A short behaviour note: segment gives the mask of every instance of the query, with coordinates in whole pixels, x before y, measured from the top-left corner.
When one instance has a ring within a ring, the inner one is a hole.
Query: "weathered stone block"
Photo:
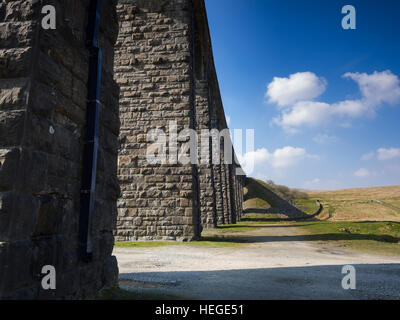
[[[15,181],[17,174],[18,165],[20,158],[20,149],[14,148],[7,148],[3,149],[0,149],[0,192],[11,190]]]
[[[38,217],[40,204],[39,200],[34,196],[27,194],[19,194],[12,192],[7,192],[5,193],[0,193],[0,241],[21,240],[29,238],[33,234]]]
[[[100,45],[104,52],[104,58],[101,93],[102,113],[100,120],[98,191],[96,195],[96,211],[90,230],[93,240],[93,260],[88,262],[78,261],[78,241],[83,149],[86,129],[87,87],[89,67],[89,52],[86,45],[89,0],[50,1],[57,9],[57,30],[45,30],[40,27],[41,1],[0,1],[0,298],[32,299],[77,298],[90,294],[104,286],[110,286],[115,284],[118,271],[115,259],[111,256],[113,244],[112,231],[115,227],[117,211],[116,202],[119,195],[119,186],[116,178],[119,124],[118,111],[118,101],[119,89],[113,78],[114,44],[118,30],[115,0],[104,1],[100,23]],[[54,265],[57,272],[57,290],[49,292],[41,289],[41,270],[44,265]]]

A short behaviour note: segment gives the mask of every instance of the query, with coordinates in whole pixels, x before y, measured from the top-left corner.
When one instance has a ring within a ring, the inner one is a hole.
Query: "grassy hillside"
[[[287,200],[303,199],[307,199],[308,198],[308,194],[298,189],[290,188],[286,186],[282,185],[275,184],[273,181],[265,182],[261,180],[255,180],[263,186],[272,190],[283,198]]]
[[[400,221],[400,186],[391,186],[389,187],[380,187],[352,189],[329,191],[308,192],[308,198],[311,200],[320,200],[325,209],[319,217],[321,219],[328,219],[332,221]]]
[[[310,214],[316,211],[316,200],[320,200],[324,208],[321,214],[311,221],[289,222],[276,214],[271,213],[265,214],[249,213],[244,216],[243,222],[248,224],[253,222],[262,223],[290,224],[305,232],[304,239],[327,241],[341,247],[367,252],[399,256],[400,252],[400,186],[367,188],[328,191],[308,192],[307,193],[281,186],[278,186],[278,190],[273,190],[283,197],[290,198],[296,202],[298,207],[304,212]],[[245,191],[245,208],[259,208],[266,209],[273,205],[265,192],[264,187],[271,189],[276,186],[259,180],[249,178]]]
[[[328,191],[305,192],[271,183],[267,183],[258,179],[248,178],[245,190],[245,198],[244,209],[267,209],[278,206],[266,193],[264,188],[271,190],[287,201],[295,201],[300,209],[306,213],[311,214],[317,210],[316,200],[320,200],[324,208],[318,219],[322,220],[339,221],[400,221],[400,186],[365,188],[351,189]]]
[[[263,209],[268,209],[275,204],[265,193],[262,185],[257,179],[248,178],[246,187],[244,189],[244,209],[252,208]]]
[[[246,187],[244,189],[244,194],[245,198],[244,209],[268,209],[271,207],[279,207],[279,204],[274,201],[268,194],[265,189],[272,191],[285,201],[289,202],[294,201],[296,202],[298,207],[307,214],[312,214],[319,208],[315,200],[308,199],[308,194],[304,192],[284,186],[265,182],[264,181],[252,178],[248,178]]]

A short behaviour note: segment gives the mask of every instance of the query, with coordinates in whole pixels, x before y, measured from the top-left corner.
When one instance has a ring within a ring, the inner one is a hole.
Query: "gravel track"
[[[266,225],[258,229],[242,235],[252,243],[247,246],[238,248],[216,248],[187,245],[171,246],[151,248],[117,248],[113,251],[119,262],[121,286],[132,291],[158,290],[189,299],[237,300],[280,299],[400,299],[400,257],[390,257],[361,253],[337,248],[333,242],[301,241],[301,231],[289,225]],[[351,264],[356,268],[357,290],[344,290],[341,285],[344,276],[341,272],[343,266]]]

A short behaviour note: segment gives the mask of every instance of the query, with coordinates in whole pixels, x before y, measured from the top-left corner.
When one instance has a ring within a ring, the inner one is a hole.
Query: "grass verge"
[[[224,247],[231,248],[244,247],[249,242],[240,238],[245,232],[250,232],[260,228],[261,224],[257,221],[246,221],[248,220],[237,223],[236,225],[225,225],[219,226],[215,229],[211,229],[203,230],[201,239],[197,241],[185,242],[161,241],[146,241],[124,242],[115,242],[115,248],[149,248],[171,246],[186,246],[209,247],[217,247],[215,248]],[[262,219],[266,216],[277,219],[276,215],[270,214],[272,215],[262,215]]]
[[[116,242],[115,245],[116,248],[149,248],[171,246],[183,246],[206,247],[217,247],[215,248],[224,247],[228,247],[235,248],[244,246],[246,242],[240,243],[236,237],[232,237],[220,235],[219,236],[218,231],[216,234],[212,233],[204,233],[207,235],[202,237],[202,239],[198,241],[184,242],[177,242],[157,241],[153,241],[121,242]]]
[[[299,204],[300,209],[307,214],[313,215],[319,208],[316,201],[314,200],[310,200],[298,199],[294,201],[298,204]]]
[[[244,207],[251,208],[267,209],[271,207],[276,205],[273,200],[269,198],[265,191],[265,187],[256,180],[252,179],[248,179],[248,183],[246,187]]]
[[[305,231],[305,240],[326,241],[336,241],[342,247],[361,251],[369,253],[375,253],[385,255],[400,255],[400,223],[396,222],[341,222],[319,221],[313,221],[311,222],[301,222],[300,229]]]
[[[357,221],[353,222],[343,221],[316,220],[310,221],[289,221],[286,219],[281,219],[275,214],[247,214],[243,220],[236,225],[227,225],[221,226],[216,229],[204,230],[202,239],[200,241],[186,242],[181,243],[177,242],[158,241],[150,242],[117,242],[115,246],[122,248],[126,247],[135,248],[148,248],[166,246],[194,246],[220,248],[239,248],[251,245],[251,237],[254,231],[261,229],[264,225],[290,225],[298,228],[303,234],[298,236],[300,241],[325,241],[333,243],[337,246],[363,252],[395,256],[400,256],[400,223],[386,221],[382,222],[366,221]]]

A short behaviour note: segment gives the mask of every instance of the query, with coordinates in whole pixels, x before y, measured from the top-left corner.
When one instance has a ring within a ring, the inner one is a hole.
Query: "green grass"
[[[86,298],[86,300],[175,300],[181,299],[183,298],[169,293],[167,293],[152,290],[148,291],[148,290],[141,292],[133,291],[129,291],[116,287],[114,288],[109,288],[101,290],[99,293]]]
[[[258,227],[255,225],[250,225],[243,223],[245,222],[240,222],[235,225],[226,225],[218,226],[216,230],[217,232],[224,233],[228,233],[226,232],[232,233],[246,231],[248,231],[256,229]],[[203,235],[205,233],[207,233],[208,229],[207,231],[203,231]],[[215,231],[211,229],[210,231],[213,232]]]
[[[134,242],[116,242],[114,246],[118,248],[130,248],[134,247],[141,248],[152,248],[157,247],[172,246],[183,245],[188,243],[173,242],[161,241],[136,241]]]
[[[400,222],[381,222],[365,221],[351,222],[331,221],[327,220],[321,221],[290,221],[286,219],[280,219],[278,215],[274,214],[248,214],[236,225],[226,225],[220,226],[216,229],[212,229],[204,230],[202,239],[198,241],[188,242],[171,242],[163,241],[141,242],[117,242],[115,247],[148,248],[166,246],[192,246],[209,247],[216,248],[220,247],[231,248],[242,248],[251,244],[251,237],[252,231],[259,229],[268,224],[278,224],[294,226],[303,231],[303,235],[298,235],[302,241],[329,241],[340,247],[371,253],[396,256],[400,256]],[[328,211],[333,215],[334,209]]]
[[[245,204],[247,208],[248,207],[254,208],[267,209],[272,206],[276,205],[265,193],[264,186],[258,181],[254,179],[248,179],[248,183],[246,187],[248,191],[245,197],[246,203],[247,201],[249,202]]]
[[[144,242],[146,241],[128,242],[116,242],[115,245],[116,248],[149,248],[171,246],[177,246],[212,247],[240,247],[243,245],[237,242],[237,239],[232,237],[219,236],[218,234],[212,234],[208,233],[208,236],[202,236],[201,240],[188,242],[178,242],[156,241],[152,241]],[[206,234],[208,232],[203,232]]]
[[[286,221],[290,221],[286,218],[279,217],[277,214],[270,213],[272,214],[257,214],[247,213],[242,219],[242,223],[250,224],[255,223],[253,224],[268,223],[278,223]]]
[[[243,221],[233,225],[223,225],[219,226],[215,229],[209,229],[203,230],[201,239],[197,241],[185,242],[161,241],[147,241],[125,242],[116,242],[114,247],[121,248],[149,248],[169,246],[183,246],[218,247],[228,247],[232,248],[245,246],[248,241],[243,241],[239,238],[241,233],[248,231],[252,231],[260,228],[260,222],[254,221]],[[270,215],[275,217],[277,215]]]
[[[245,201],[245,206],[248,208],[266,209],[270,208],[271,207],[269,203],[263,199],[257,198],[252,198]]]
[[[330,206],[328,212],[329,216],[328,220],[329,219],[333,218],[336,210],[336,208],[332,206]]]
[[[303,212],[302,216],[298,217],[307,217],[308,214],[314,214],[318,210],[318,206],[315,200],[306,200],[307,194],[294,189],[291,189],[284,186],[274,185],[270,185],[264,181],[251,178],[248,178],[246,187],[245,188],[245,199],[244,208],[250,209],[268,209],[272,207],[276,209],[278,208],[280,204],[276,202],[276,198],[271,199],[270,192],[274,193],[284,201],[288,201],[295,195],[299,196],[296,202],[300,204],[300,208]],[[278,216],[272,217],[270,219],[265,217],[261,220],[272,220],[280,219]]]
[[[300,228],[306,232],[305,239],[325,241],[337,241],[342,246],[366,252],[388,255],[400,255],[400,223],[396,222],[341,222],[319,221],[301,222]]]
[[[362,221],[356,222],[346,222],[318,221],[300,221],[296,222],[292,221],[278,220],[276,215],[270,214],[247,214],[240,224],[250,225],[256,228],[268,224],[273,224],[292,225],[298,228],[304,232],[304,236],[300,237],[305,241],[331,241],[341,247],[360,251],[370,253],[399,256],[400,254],[400,222],[366,222]],[[334,208],[330,207],[329,214],[334,215]]]
[[[319,207],[316,202],[315,200],[310,200],[298,199],[294,201],[299,204],[302,211],[308,214],[313,214],[317,211]]]

